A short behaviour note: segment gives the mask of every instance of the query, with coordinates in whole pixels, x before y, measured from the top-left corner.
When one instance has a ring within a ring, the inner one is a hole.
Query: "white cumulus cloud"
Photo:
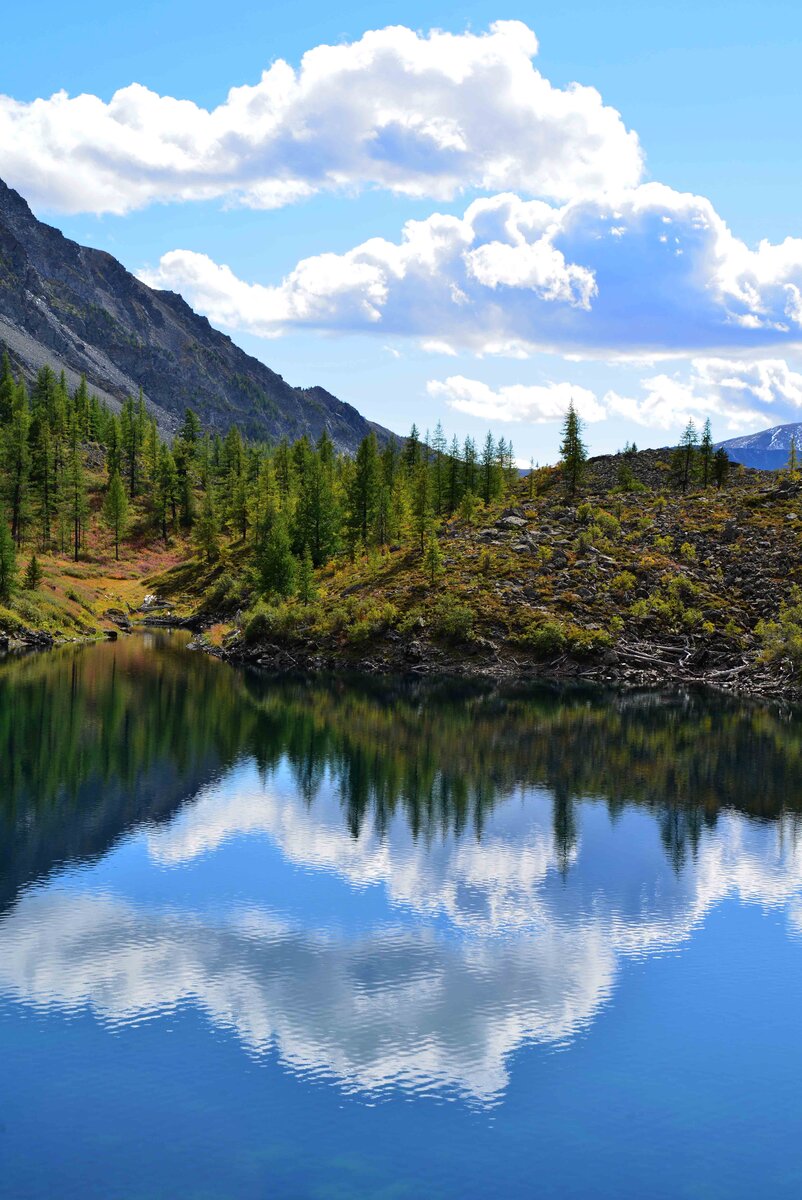
[[[542,423],[562,419],[571,400],[582,419],[592,422],[604,419],[606,411],[593,392],[588,389],[567,383],[549,383],[541,385],[507,385],[494,390],[486,383],[457,375],[442,381],[428,381],[427,392],[434,398],[443,399],[450,408],[490,421]]]
[[[793,409],[802,407],[802,376],[781,359],[749,361],[699,357],[680,371],[653,375],[641,379],[637,393],[629,396],[609,389],[601,398],[591,390],[567,381],[531,385],[521,383],[493,388],[487,382],[458,375],[427,382],[427,393],[454,409],[491,422],[518,422],[536,424],[562,420],[571,400],[585,422],[597,422],[614,415],[654,430],[679,431],[691,420],[700,426],[708,417],[717,430],[736,432],[785,419],[794,420]]]
[[[779,246],[763,242],[753,251],[734,236],[707,199],[648,183],[619,195],[614,205],[608,198],[583,198],[558,207],[506,193],[473,201],[461,217],[438,214],[405,223],[399,242],[375,237],[342,254],[327,253],[302,260],[280,283],[268,286],[241,281],[230,269],[190,250],[173,250],[140,277],[154,286],[179,290],[214,321],[264,337],[297,327],[406,336],[454,349],[518,356],[540,350],[593,357],[757,356],[769,347],[802,343],[802,239],[788,239]]]
[[[573,84],[564,90],[553,86],[531,64],[539,46],[532,30],[519,21],[498,21],[485,34],[430,32],[427,36],[401,26],[367,32],[355,42],[309,49],[297,70],[283,60],[275,61],[255,85],[232,88],[224,103],[210,111],[189,100],[159,95],[136,82],[115,92],[108,103],[93,95],[70,96],[63,92],[27,103],[0,95],[0,141],[3,176],[35,203],[66,212],[123,213],[156,201],[225,198],[261,209],[291,203],[322,189],[385,188],[408,195],[447,198],[467,187],[495,191],[506,188],[559,199],[636,184],[643,165],[638,139],[593,88]]]

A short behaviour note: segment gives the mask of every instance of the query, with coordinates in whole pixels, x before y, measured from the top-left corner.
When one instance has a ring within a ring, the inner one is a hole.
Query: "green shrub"
[[[620,536],[621,532],[621,528],[619,520],[611,513],[604,510],[599,510],[595,515],[594,524],[601,532],[604,537],[614,540]]]
[[[569,621],[545,620],[531,624],[515,641],[526,647],[539,659],[551,659],[567,652],[579,657],[587,657],[611,646],[613,640],[610,634],[601,629],[585,629]]]
[[[566,637],[561,623],[553,621],[546,621],[539,624],[532,625],[520,638],[520,642],[532,651],[537,658],[544,659],[557,657],[566,650]]]
[[[762,643],[762,659],[767,662],[786,660],[790,661],[795,669],[802,669],[802,588],[793,587],[789,602],[782,603],[777,621],[759,621],[756,631]]]
[[[635,575],[628,571],[622,571],[613,578],[610,586],[612,591],[621,595],[627,595],[631,593],[637,585],[637,580]]]
[[[246,617],[243,624],[243,639],[246,644],[251,645],[271,638],[280,639],[285,638],[295,632],[305,614],[305,610],[300,606],[285,603],[273,604],[259,603]]]
[[[451,596],[446,595],[440,598],[435,604],[432,615],[432,631],[435,637],[458,643],[466,643],[471,641],[474,635],[475,614],[470,605]]]

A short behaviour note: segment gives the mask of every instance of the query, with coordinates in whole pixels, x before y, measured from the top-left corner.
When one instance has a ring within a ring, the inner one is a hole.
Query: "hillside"
[[[573,679],[642,686],[681,682],[710,683],[747,694],[798,694],[801,664],[795,643],[802,617],[792,589],[802,582],[802,483],[746,470],[732,472],[727,486],[679,493],[669,486],[670,452],[645,451],[630,458],[635,490],[623,491],[613,483],[621,456],[592,459],[581,496],[567,497],[557,469],[542,469],[533,481],[517,481],[505,497],[467,517],[459,513],[442,523],[438,536],[442,567],[432,574],[418,551],[410,545],[331,564],[319,573],[318,593],[312,605],[290,600],[257,608],[233,619],[213,581],[224,573],[220,568],[204,581],[181,567],[151,582],[164,597],[207,629],[198,643],[226,657],[275,669],[356,670],[379,674],[401,673]],[[224,568],[236,573],[236,556]]]
[[[773,427],[756,433],[742,436],[717,443],[716,445],[724,448],[732,460],[748,467],[763,470],[782,470],[788,463],[792,437],[796,440],[797,451],[802,447],[802,423],[791,423]]]
[[[369,423],[353,408],[319,387],[297,388],[239,348],[175,293],[153,290],[138,280],[109,254],[77,244],[35,218],[24,199],[0,180],[0,338],[30,381],[43,364],[65,372],[72,388],[84,373],[93,391],[113,406],[141,389],[163,432],[174,432],[187,407],[192,407],[208,430],[225,432],[236,423],[245,437],[262,439],[295,438],[307,434],[316,440],[325,428],[337,448],[353,451],[372,427],[382,436],[387,432]]]

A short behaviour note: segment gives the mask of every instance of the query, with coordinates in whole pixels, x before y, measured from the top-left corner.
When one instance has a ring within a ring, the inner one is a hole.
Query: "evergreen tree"
[[[492,434],[489,430],[484,445],[481,460],[482,494],[485,503],[489,504],[496,492],[496,445]]]
[[[162,443],[158,448],[154,498],[155,516],[165,544],[169,539],[169,528],[175,525],[177,516],[179,494],[179,480],[175,460],[169,447]]]
[[[682,491],[686,492],[694,474],[698,441],[698,434],[693,420],[689,419],[688,423],[683,433],[673,465],[676,480]]]
[[[403,458],[404,464],[409,472],[414,472],[421,458],[421,447],[417,425],[413,423],[403,451]]]
[[[199,518],[195,526],[195,538],[196,546],[207,562],[216,562],[220,556],[220,547],[219,543],[220,531],[219,519],[211,490],[207,489],[204,498]]]
[[[413,516],[414,536],[422,555],[426,546],[427,539],[431,531],[432,515],[429,463],[421,459],[415,472],[412,510]]]
[[[10,422],[12,413],[16,385],[12,371],[10,358],[7,350],[4,346],[0,368],[0,429]]]
[[[42,579],[42,572],[35,552],[30,559],[23,578],[23,585],[26,590],[33,591],[38,589]]]
[[[359,542],[366,546],[374,539],[377,507],[379,478],[379,464],[376,437],[372,431],[362,441],[357,452],[352,476],[347,490],[346,517],[348,543],[352,551]]]
[[[438,541],[435,536],[430,536],[427,542],[423,559],[423,568],[431,588],[434,588],[437,581],[443,574],[443,560]]]
[[[63,501],[65,520],[71,531],[73,557],[77,562],[83,542],[86,520],[89,512],[82,449],[79,439],[78,423],[72,419],[65,470],[65,484],[63,494]]]
[[[316,593],[312,555],[308,547],[304,547],[303,553],[298,567],[297,594],[302,603],[306,604],[310,603],[316,599]]]
[[[5,475],[5,496],[10,514],[12,536],[17,546],[21,545],[25,524],[29,515],[30,457],[29,437],[30,421],[30,412],[27,391],[24,382],[20,382],[15,389],[10,422],[7,426],[3,440],[1,464]]]
[[[113,535],[115,550],[115,559],[119,561],[119,551],[120,541],[125,533],[128,516],[128,499],[119,473],[115,471],[109,482],[103,505],[103,519]]]
[[[707,489],[711,477],[714,454],[714,448],[710,421],[708,417],[705,422],[703,429],[703,433],[699,447],[699,459],[702,476],[703,487]]]
[[[0,601],[8,602],[11,598],[16,582],[16,545],[4,513],[0,509]]]
[[[722,488],[727,483],[730,466],[730,461],[727,452],[723,447],[719,447],[714,454],[713,465],[713,477],[718,489]]]
[[[563,424],[560,452],[564,483],[569,494],[574,497],[582,480],[587,459],[587,450],[582,438],[582,422],[571,400]]]
[[[274,514],[259,562],[259,575],[262,594],[286,597],[292,593],[295,581],[295,560],[291,550],[290,538],[286,520],[282,512],[278,511]]]
[[[789,450],[789,456],[786,470],[789,479],[796,480],[798,473],[798,458],[796,440],[796,435],[792,434],[790,439]]]

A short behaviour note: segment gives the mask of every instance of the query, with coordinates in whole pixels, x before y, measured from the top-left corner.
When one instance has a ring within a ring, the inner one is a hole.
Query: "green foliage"
[[[629,595],[637,587],[637,580],[635,575],[628,571],[622,571],[615,576],[611,581],[610,588],[615,593],[624,596]]]
[[[13,537],[2,511],[0,509],[0,601],[8,602],[14,590],[17,570],[16,563],[16,548]]]
[[[23,579],[23,587],[28,591],[34,591],[38,589],[42,579],[42,572],[35,552],[31,557],[27,566]]]
[[[103,518],[113,537],[115,548],[115,559],[119,561],[119,552],[120,542],[125,534],[128,517],[128,501],[119,472],[115,470],[110,479],[103,505]]]
[[[296,568],[296,561],[292,553],[288,528],[282,512],[275,514],[258,562],[260,586],[263,594],[286,597],[292,594],[295,586]]]
[[[423,569],[429,585],[433,588],[442,575],[444,569],[442,556],[438,540],[435,536],[430,536],[427,542],[423,558]]]
[[[627,461],[620,464],[617,473],[617,487],[620,492],[625,493],[636,493],[648,491],[646,486],[635,477],[632,467]]]
[[[588,629],[572,622],[547,619],[534,621],[518,635],[515,640],[540,660],[552,660],[566,653],[578,658],[592,657],[612,646],[612,636],[602,629]]]
[[[630,608],[630,614],[637,619],[649,620],[670,631],[703,630],[711,633],[714,627],[705,621],[702,613],[697,606],[702,594],[700,586],[681,573],[671,576],[665,576],[657,589],[644,599],[636,601]]]
[[[587,457],[587,450],[582,438],[582,423],[571,400],[564,420],[560,450],[563,478],[566,489],[571,497],[575,494],[583,478]]]
[[[459,644],[470,642],[474,636],[476,614],[470,605],[450,595],[443,595],[436,601],[431,614],[431,627],[434,636],[443,640]]]
[[[777,621],[760,621],[756,628],[756,632],[762,643],[762,656],[765,662],[788,660],[796,670],[802,669],[802,588],[795,586],[791,592],[789,600],[781,605]]]

